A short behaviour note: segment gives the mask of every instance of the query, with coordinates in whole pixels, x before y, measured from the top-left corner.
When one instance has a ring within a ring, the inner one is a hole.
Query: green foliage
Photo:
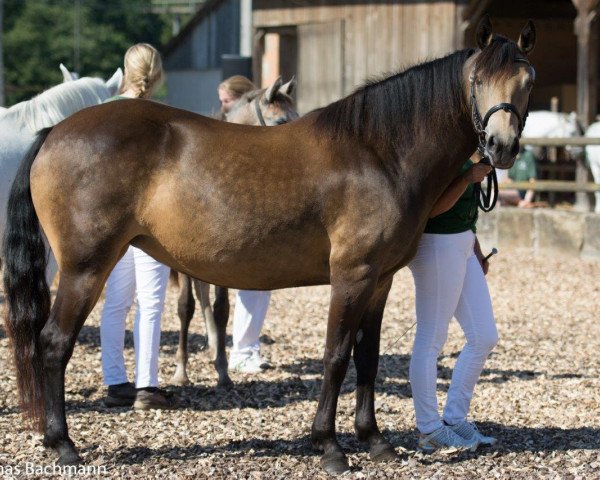
[[[78,68],[81,76],[99,76],[106,79],[110,77],[118,67],[122,66],[124,53],[128,47],[137,42],[149,42],[158,48],[168,38],[171,26],[167,17],[150,13],[151,0],[80,0],[78,10],[74,0],[4,0],[4,29],[5,88],[8,106],[26,99],[63,80],[58,67],[61,61],[72,71]],[[75,65],[76,61],[75,23],[77,10],[79,14],[79,66]]]

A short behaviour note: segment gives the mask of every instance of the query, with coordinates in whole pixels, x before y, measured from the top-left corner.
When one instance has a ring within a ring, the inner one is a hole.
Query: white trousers
[[[236,297],[233,320],[233,344],[231,352],[231,357],[242,356],[246,356],[259,351],[260,347],[259,339],[268,308],[271,296],[271,291],[239,290]]]
[[[100,326],[103,374],[106,386],[128,382],[123,355],[126,318],[137,293],[137,310],[134,323],[134,342],[136,369],[135,383],[137,388],[158,387],[158,361],[160,341],[160,323],[165,297],[169,273],[169,268],[151,257],[141,250],[130,246],[125,254],[112,271],[106,283],[105,303],[102,313]]]
[[[436,390],[437,378],[437,359],[447,337],[449,323],[453,315],[457,319],[465,335],[467,341],[459,356],[454,369],[443,415],[444,420],[451,425],[466,419],[474,389],[489,354],[498,341],[498,337],[486,280],[478,260],[474,253],[475,236],[472,231],[455,234],[423,234],[416,256],[409,266],[413,275],[416,292],[417,330],[410,365],[410,379],[418,431],[427,435],[443,425],[438,410]]]

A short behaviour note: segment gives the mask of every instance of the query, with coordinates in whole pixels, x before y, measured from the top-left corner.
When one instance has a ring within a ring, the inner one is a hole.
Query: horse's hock
[[[589,259],[600,260],[600,214],[544,209],[523,209],[508,207],[501,207],[490,213],[482,213],[478,222],[478,235],[484,252],[495,246],[500,249],[523,248],[528,248],[535,254],[542,255],[550,253],[554,255],[573,256]]]

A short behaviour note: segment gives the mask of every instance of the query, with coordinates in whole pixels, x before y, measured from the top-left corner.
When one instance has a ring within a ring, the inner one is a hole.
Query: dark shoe
[[[108,407],[113,407],[132,406],[136,397],[137,391],[133,383],[128,382],[120,384],[108,386],[108,393],[104,400],[104,404]]]
[[[133,408],[137,410],[164,409],[168,410],[176,408],[176,403],[170,394],[155,387],[148,387],[150,388],[138,389],[135,401],[133,404]]]

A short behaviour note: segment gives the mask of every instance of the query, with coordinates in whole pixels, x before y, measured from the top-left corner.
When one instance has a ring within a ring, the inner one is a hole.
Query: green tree
[[[6,96],[8,105],[27,99],[47,88],[60,82],[62,78],[57,65],[62,62],[72,70],[75,68],[74,54],[76,41],[74,31],[76,9],[74,0],[5,0],[5,34],[4,39]],[[139,42],[147,42],[159,47],[170,27],[167,19],[150,13],[150,0],[79,0],[79,47],[80,75],[108,78],[123,63],[123,54],[130,45]]]

